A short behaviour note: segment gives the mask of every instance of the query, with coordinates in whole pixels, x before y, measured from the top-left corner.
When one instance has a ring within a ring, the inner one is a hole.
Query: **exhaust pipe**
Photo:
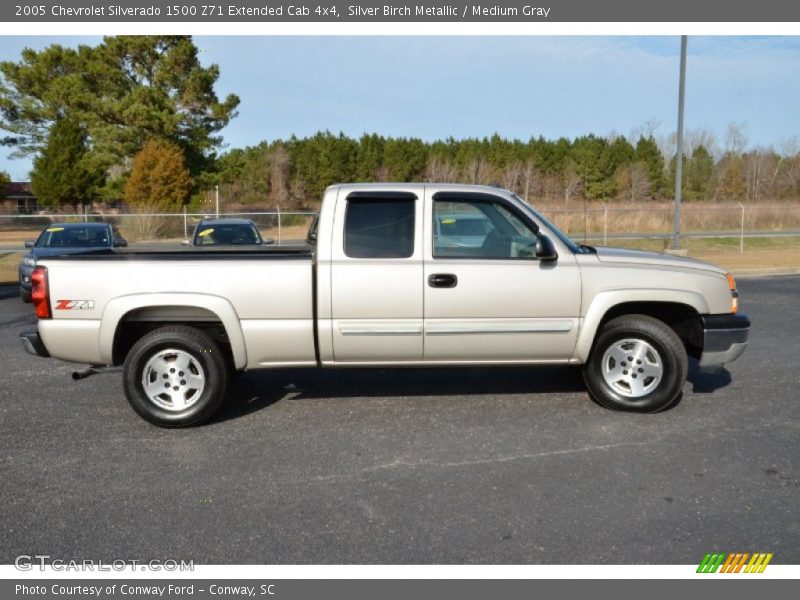
[[[74,381],[78,381],[89,377],[92,375],[114,372],[118,372],[122,370],[122,367],[118,366],[92,366],[80,371],[73,371],[71,376]]]

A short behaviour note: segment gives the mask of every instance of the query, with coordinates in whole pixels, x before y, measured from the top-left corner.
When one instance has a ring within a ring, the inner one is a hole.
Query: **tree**
[[[269,175],[269,179],[272,199],[280,206],[285,206],[286,202],[289,197],[289,183],[291,163],[289,154],[282,145],[276,145],[269,155],[269,162],[270,166]]]
[[[0,171],[0,199],[5,199],[5,187],[12,181],[8,173],[4,171]]]
[[[90,142],[92,159],[103,170],[126,163],[150,138],[170,140],[183,150],[188,168],[195,175],[207,167],[221,141],[218,133],[236,114],[239,98],[232,94],[220,102],[213,88],[220,74],[217,65],[201,66],[191,36],[119,36],[106,38],[97,47],[79,46],[76,50],[55,45],[40,51],[25,49],[19,62],[7,61],[0,63],[0,127],[11,134],[2,140],[2,144],[16,147],[16,156],[22,156],[41,151],[47,142],[51,126],[66,117],[84,125]]]
[[[32,188],[40,205],[56,209],[62,204],[69,204],[73,207],[91,202],[96,197],[98,185],[102,183],[102,176],[87,159],[88,152],[86,131],[81,125],[68,118],[64,118],[57,121],[50,129],[46,146],[34,160],[31,180]]]
[[[712,189],[715,163],[711,155],[704,145],[699,145],[694,148],[691,157],[686,166],[686,171],[685,186],[687,193],[687,198],[703,200],[708,199]]]
[[[655,140],[652,136],[647,137],[641,136],[638,141],[634,153],[634,161],[645,163],[651,186],[652,194],[657,196],[663,192],[664,186],[664,159]]]
[[[177,211],[187,199],[192,187],[192,178],[186,166],[182,149],[171,141],[151,140],[144,144],[143,148],[133,159],[131,171],[124,188],[124,198],[127,203],[142,212]]]
[[[617,190],[618,199],[634,202],[650,198],[651,187],[646,165],[642,162],[637,162],[619,167],[615,175],[615,179]]]

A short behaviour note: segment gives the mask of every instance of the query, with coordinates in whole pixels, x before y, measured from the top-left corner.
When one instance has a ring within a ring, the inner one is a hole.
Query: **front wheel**
[[[219,407],[225,395],[229,374],[227,362],[214,341],[202,331],[191,327],[179,326],[165,326],[148,333],[135,343],[126,357],[123,372],[124,391],[129,402],[138,414],[153,424],[164,427],[186,427],[200,424],[211,418]]]
[[[590,358],[584,369],[584,378],[591,396],[601,405],[609,409],[639,412],[656,412],[667,409],[678,401],[688,372],[688,361],[685,349],[680,339],[670,327],[660,320],[644,315],[625,315],[609,321],[599,333]]]

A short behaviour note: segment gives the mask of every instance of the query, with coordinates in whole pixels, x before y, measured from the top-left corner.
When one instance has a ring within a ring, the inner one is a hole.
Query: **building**
[[[0,211],[5,213],[32,214],[38,210],[38,206],[36,198],[32,191],[31,182],[9,182],[3,186],[3,193],[0,199]]]

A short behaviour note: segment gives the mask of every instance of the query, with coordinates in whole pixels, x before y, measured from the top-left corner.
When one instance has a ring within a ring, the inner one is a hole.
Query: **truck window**
[[[346,256],[354,258],[408,258],[414,254],[414,223],[415,203],[414,199],[393,199],[349,198],[345,217],[344,240],[344,249]]]
[[[524,221],[502,203],[488,200],[453,200],[434,200],[434,258],[459,258],[504,259],[529,258],[535,255],[536,235]]]

